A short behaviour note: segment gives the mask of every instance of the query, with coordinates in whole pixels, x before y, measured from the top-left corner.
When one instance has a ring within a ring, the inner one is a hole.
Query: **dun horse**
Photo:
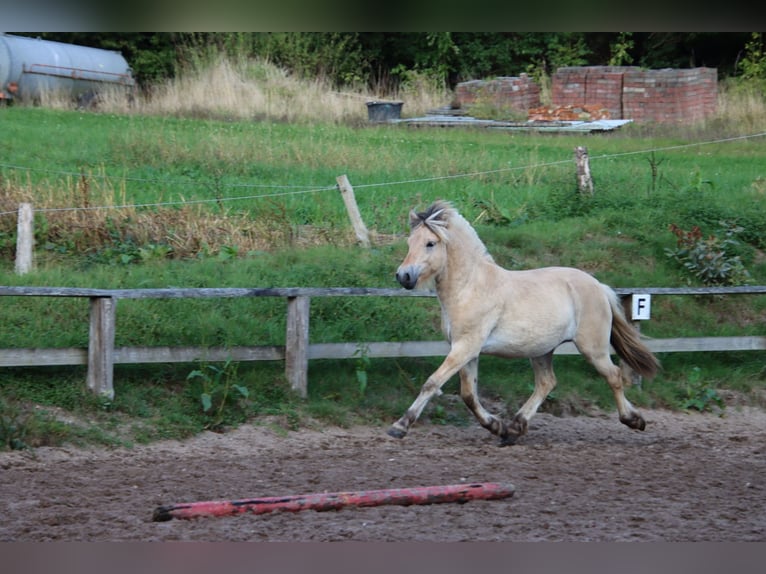
[[[657,359],[640,340],[638,333],[626,320],[615,292],[585,272],[574,268],[554,267],[517,271],[508,270],[497,265],[472,227],[448,202],[437,201],[422,213],[410,212],[409,252],[396,273],[397,280],[407,289],[434,284],[442,312],[442,329],[451,349],[441,365],[426,381],[418,396],[406,412],[387,432],[395,438],[403,438],[429,401],[454,374],[459,373],[461,397],[483,427],[499,437],[502,445],[512,444],[527,431],[529,421],[557,383],[551,363],[554,351],[564,341],[572,341],[580,352],[606,380],[614,393],[620,421],[630,428],[644,430],[646,422],[624,395],[622,372],[610,359],[610,343],[620,358],[637,373],[649,378],[654,376],[659,366]],[[533,393],[508,424],[486,410],[481,404],[477,392],[479,353],[510,357],[529,357],[534,371],[535,387]]]

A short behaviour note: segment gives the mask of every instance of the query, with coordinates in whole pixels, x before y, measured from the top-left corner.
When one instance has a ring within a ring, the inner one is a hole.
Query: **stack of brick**
[[[558,69],[552,78],[551,97],[554,106],[569,106],[598,105],[607,109],[611,118],[619,119],[623,118],[623,84],[624,74],[629,71],[639,71],[640,68],[616,66],[594,66],[590,67],[566,67]]]
[[[540,87],[529,78],[527,74],[522,74],[518,77],[498,77],[492,80],[476,80],[460,83],[456,86],[455,99],[461,108],[469,108],[473,105],[482,104],[494,107],[512,109],[526,113],[528,109],[540,106]]]
[[[701,120],[715,113],[717,102],[717,70],[709,68],[646,70],[636,67],[593,66],[589,67],[562,67],[552,76],[552,104],[559,107],[573,106],[601,105],[607,109],[611,117],[617,119],[631,119],[637,122],[684,122]]]
[[[717,105],[717,70],[712,68],[695,68],[693,69],[669,69],[629,72],[625,74],[623,89],[623,109],[624,117],[632,119],[637,122],[653,121],[658,122],[673,122],[698,121],[715,114]]]

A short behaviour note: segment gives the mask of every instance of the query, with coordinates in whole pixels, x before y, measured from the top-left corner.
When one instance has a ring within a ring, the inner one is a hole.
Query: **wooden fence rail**
[[[364,288],[181,288],[159,289],[97,289],[54,287],[16,287],[0,286],[0,297],[65,297],[88,298],[90,302],[89,348],[27,349],[0,349],[0,367],[56,365],[88,365],[87,387],[96,394],[114,398],[113,373],[115,364],[194,362],[200,360],[213,362],[230,360],[239,361],[281,360],[285,362],[286,377],[294,391],[305,397],[307,393],[308,362],[312,359],[348,359],[357,356],[361,347],[370,358],[444,356],[449,349],[446,341],[377,342],[363,343],[309,343],[310,299],[315,297],[362,296],[397,297],[436,297],[432,291],[409,291],[402,289]],[[209,347],[114,347],[117,304],[120,299],[217,298],[236,298],[241,297],[280,297],[288,302],[285,346]],[[706,337],[659,339],[647,339],[648,347],[655,352],[670,352],[766,350],[766,336],[744,336],[740,337]],[[615,288],[625,303],[633,295],[711,295],[766,294],[766,286],[690,288]],[[578,354],[573,344],[565,343],[556,349],[556,354]]]

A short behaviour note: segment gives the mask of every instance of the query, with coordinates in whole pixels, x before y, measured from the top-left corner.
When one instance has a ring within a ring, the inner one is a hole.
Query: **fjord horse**
[[[449,202],[437,201],[421,213],[411,212],[407,255],[396,273],[397,281],[408,290],[434,284],[442,313],[442,330],[451,348],[444,361],[422,386],[420,393],[404,415],[389,428],[388,434],[396,438],[403,438],[429,401],[454,374],[459,373],[461,397],[483,427],[500,438],[501,445],[512,444],[527,431],[529,421],[557,383],[552,366],[553,351],[564,341],[572,341],[580,352],[606,380],[613,392],[621,422],[633,429],[645,430],[645,420],[625,396],[623,374],[610,358],[610,343],[617,355],[634,371],[647,378],[654,377],[660,364],[626,319],[615,292],[584,271],[567,267],[553,267],[517,271],[507,270],[496,264],[474,229]],[[529,357],[534,371],[535,391],[507,424],[482,406],[477,393],[479,353],[510,357]]]

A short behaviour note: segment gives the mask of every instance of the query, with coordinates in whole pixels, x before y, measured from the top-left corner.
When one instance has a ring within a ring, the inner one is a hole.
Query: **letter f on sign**
[[[651,302],[651,294],[632,294],[632,320],[650,320]]]

